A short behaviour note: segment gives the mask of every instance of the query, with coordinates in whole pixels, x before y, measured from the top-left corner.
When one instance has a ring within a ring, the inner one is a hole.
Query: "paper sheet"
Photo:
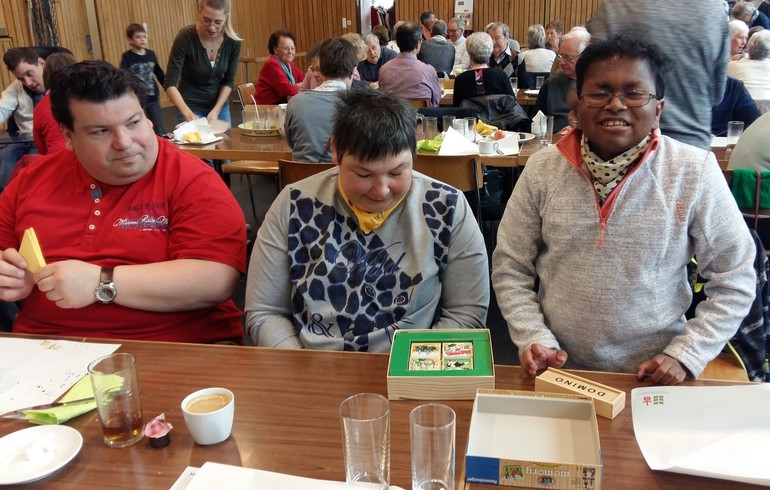
[[[751,483],[770,486],[770,466],[764,460],[764,456],[770,453],[770,420],[767,416],[767,409],[770,405],[770,384],[716,387],[657,387],[632,389],[632,412],[635,436],[645,459],[651,469]]]
[[[259,488],[289,490],[340,490],[354,488],[378,488],[372,484],[361,484],[348,487],[345,482],[339,482],[306,478],[261,470],[207,462],[201,468],[187,467],[177,480],[170,490],[208,490],[214,488],[226,488],[230,490],[250,490]],[[390,490],[404,490],[399,487],[390,486]]]
[[[70,388],[87,373],[87,365],[96,358],[113,353],[120,345],[51,340],[12,338],[0,338],[0,413],[37,405],[53,402]]]

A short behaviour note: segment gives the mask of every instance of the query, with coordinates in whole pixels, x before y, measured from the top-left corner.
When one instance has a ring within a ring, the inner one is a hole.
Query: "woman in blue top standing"
[[[206,117],[210,122],[219,119],[230,123],[231,119],[228,102],[228,98],[233,88],[241,50],[241,40],[235,32],[231,23],[231,0],[199,0],[199,18],[196,24],[182,28],[177,35],[171,48],[164,87],[168,96],[179,112],[179,122],[195,120],[200,117]]]

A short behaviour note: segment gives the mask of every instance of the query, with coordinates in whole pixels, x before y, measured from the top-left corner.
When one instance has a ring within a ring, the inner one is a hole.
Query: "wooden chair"
[[[443,156],[418,153],[414,160],[413,169],[417,171],[454,187],[463,192],[474,192],[477,212],[477,220],[480,226],[482,221],[480,191],[483,187],[483,172],[480,161],[475,155]]]
[[[278,180],[279,192],[287,185],[297,182],[335,166],[333,163],[313,163],[299,162],[281,159],[278,162],[279,173],[278,171]]]
[[[745,370],[739,365],[735,357],[730,354],[725,353],[721,353],[713,360],[707,364],[699,379],[710,379],[732,381],[739,381],[748,382],[749,380]]]
[[[257,222],[259,222],[256,209],[250,175],[266,175],[276,177],[278,176],[279,170],[277,162],[264,161],[240,160],[222,164],[222,172],[226,174],[236,174],[245,175],[247,179],[248,190],[251,203],[252,212],[254,217]]]
[[[419,99],[408,99],[408,100],[412,106],[416,109],[431,107],[431,100],[427,98],[423,98]]]
[[[241,104],[244,108],[248,105],[254,105],[254,99],[252,98],[255,94],[256,91],[254,83],[248,82],[247,83],[239,84],[237,87],[237,91],[239,99]]]

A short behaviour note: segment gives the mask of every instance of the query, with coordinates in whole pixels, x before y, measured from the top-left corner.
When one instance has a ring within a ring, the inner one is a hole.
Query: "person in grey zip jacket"
[[[753,242],[713,154],[659,134],[658,123],[664,105],[663,56],[658,48],[620,35],[588,46],[577,63],[578,124],[556,144],[532,155],[515,187],[501,222],[493,262],[492,282],[512,339],[519,349],[523,369],[531,375],[549,366],[634,373],[664,384],[679,384],[688,374],[696,377],[736,331],[754,298]],[[702,302],[691,320],[684,319],[692,297],[685,266],[696,255],[699,273],[710,281],[706,285],[709,301]],[[533,289],[539,277],[539,290]]]

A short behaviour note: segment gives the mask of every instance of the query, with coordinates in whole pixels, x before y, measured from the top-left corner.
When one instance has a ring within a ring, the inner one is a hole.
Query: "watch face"
[[[96,294],[97,299],[103,303],[108,303],[114,300],[116,296],[116,290],[113,284],[109,283],[110,284],[103,284],[98,287],[95,294]]]

